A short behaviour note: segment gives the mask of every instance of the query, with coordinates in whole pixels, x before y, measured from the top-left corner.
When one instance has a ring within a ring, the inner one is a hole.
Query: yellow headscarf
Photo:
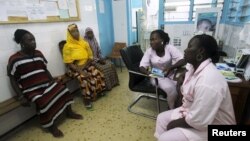
[[[64,44],[63,53],[63,59],[64,63],[76,63],[76,65],[84,65],[87,61],[89,59],[93,59],[93,54],[91,49],[88,43],[89,42],[87,42],[81,38],[81,36],[80,35],[79,40],[75,40],[72,36],[69,31],[71,27],[72,26],[71,24],[68,28],[69,30],[67,30],[67,38],[65,46]],[[77,28],[77,26],[74,27]]]

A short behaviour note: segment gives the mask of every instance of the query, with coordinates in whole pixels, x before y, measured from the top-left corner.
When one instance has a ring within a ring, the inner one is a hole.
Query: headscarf
[[[89,27],[88,26],[85,30],[84,40],[85,38],[86,42],[87,40],[93,52],[95,60],[96,59],[101,59],[102,57],[102,55],[100,47],[95,37],[93,30]],[[87,32],[88,32],[91,31],[93,32],[93,38],[91,39],[90,40],[87,36]]]
[[[22,29],[17,29],[14,34],[14,39],[17,44],[19,44],[21,42],[22,38],[26,33],[31,33],[29,31]]]
[[[79,40],[74,39],[70,32],[72,29],[77,28],[77,25],[73,24],[72,24],[68,26],[67,34],[67,38],[66,43],[64,46],[63,51],[63,59],[64,63],[76,63],[78,65],[84,65],[88,60],[93,58],[93,55],[88,43],[85,41],[80,37],[79,36]]]

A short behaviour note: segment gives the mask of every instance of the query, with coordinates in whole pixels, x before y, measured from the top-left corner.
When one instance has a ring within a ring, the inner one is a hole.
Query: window
[[[243,23],[249,21],[250,21],[250,1],[248,0],[231,0],[229,3],[229,7],[227,17],[227,22],[230,23],[237,23],[235,24]]]
[[[224,0],[216,0],[218,1],[214,0],[194,0],[193,14],[192,21],[196,20],[195,19],[196,11],[197,8],[207,8],[218,7],[222,9],[223,9],[223,6]]]
[[[189,22],[194,21],[196,13],[195,13],[197,8],[204,8],[219,7],[223,8],[223,6],[224,0],[165,0],[164,7],[164,21],[167,22],[185,22],[183,21]]]
[[[190,4],[190,0],[166,0],[164,4],[164,21],[188,21],[189,17]]]

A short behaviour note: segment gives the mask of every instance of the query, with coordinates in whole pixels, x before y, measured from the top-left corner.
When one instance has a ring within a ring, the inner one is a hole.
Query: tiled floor
[[[106,96],[102,97],[95,102],[93,111],[87,110],[84,107],[82,101],[82,97],[78,94],[75,99],[75,103],[73,105],[73,109],[84,116],[84,120],[75,120],[62,118],[59,124],[59,128],[64,132],[64,137],[60,138],[55,138],[49,133],[45,130],[42,129],[38,123],[37,118],[34,118],[5,136],[2,140],[15,141],[49,141],[53,140],[68,141],[153,141],[157,140],[153,136],[155,128],[155,120],[136,115],[128,112],[127,108],[129,104],[138,94],[131,92],[128,88],[128,72],[124,67],[122,73],[117,67],[118,76],[119,74],[120,85],[107,92]],[[145,112],[155,113],[156,110],[154,104],[156,102],[148,101],[139,103],[136,110],[142,110]],[[143,109],[147,108],[147,110],[143,110]]]

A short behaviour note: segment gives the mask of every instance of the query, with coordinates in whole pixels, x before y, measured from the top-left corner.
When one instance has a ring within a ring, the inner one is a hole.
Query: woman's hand
[[[19,96],[18,98],[17,96],[17,100],[21,103],[20,104],[25,107],[30,107],[31,105],[29,101],[25,98],[23,96]]]
[[[166,78],[167,77],[168,77],[174,69],[171,65],[170,67],[166,67],[163,71],[163,72]]]
[[[91,76],[86,72],[85,73],[84,69],[86,66],[87,65],[80,66],[74,65],[75,69],[74,67],[74,71],[78,73],[79,74],[81,78],[87,78]]]
[[[80,75],[82,78],[87,78],[91,76],[87,73],[88,72],[83,71],[82,72],[81,70]]]
[[[177,79],[177,86],[180,87],[183,83],[185,78],[185,74],[180,75]]]
[[[169,67],[167,67],[162,71],[164,72],[166,77],[174,70],[184,66],[188,63],[184,60],[186,59],[182,59],[180,60],[174,64]]]
[[[149,75],[150,73],[146,68],[142,67],[140,67],[140,72],[144,74]]]
[[[106,64],[104,59],[100,59],[98,62],[102,65],[105,65]]]
[[[181,87],[183,83],[185,77],[185,73],[182,74],[176,78],[177,80],[176,88],[178,96],[177,94],[177,97],[175,103],[175,107],[180,107],[182,104],[182,100],[183,96],[181,91]]]
[[[170,122],[169,123],[167,126],[167,130],[170,130],[177,127],[188,128],[192,128],[190,125],[189,126],[185,120],[185,118],[181,118],[179,119],[173,120]]]
[[[91,66],[94,62],[94,60],[92,59],[87,59],[89,60],[85,63],[84,68]]]
[[[171,120],[167,126],[167,130],[170,130],[176,127],[178,127],[176,121],[177,120],[172,120],[172,122]]]

